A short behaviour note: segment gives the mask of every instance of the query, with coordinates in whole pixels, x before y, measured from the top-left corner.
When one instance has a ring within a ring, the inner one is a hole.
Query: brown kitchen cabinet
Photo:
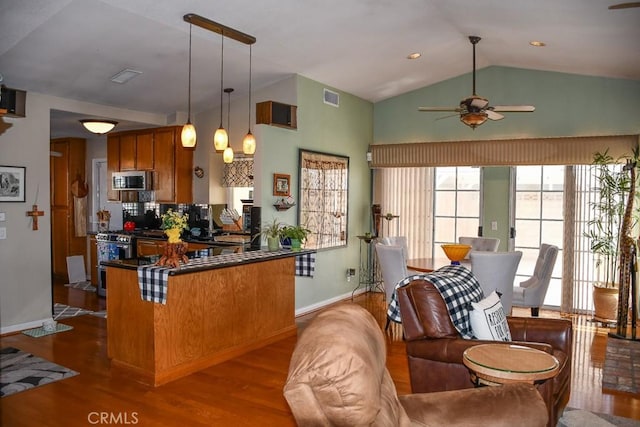
[[[113,139],[118,138],[119,142],[120,150],[119,154],[120,158],[120,171],[145,170],[153,170],[154,164],[154,153],[153,130],[122,132],[112,135]]]
[[[81,255],[86,259],[87,252],[86,235],[76,236],[76,229],[74,221],[74,197],[71,193],[71,184],[78,178],[84,183],[85,172],[86,140],[79,138],[62,138],[50,140],[50,151],[55,152],[57,156],[50,156],[50,198],[51,220],[52,270],[54,278],[67,281],[68,275],[66,260],[68,256]]]
[[[273,101],[265,101],[256,104],[256,124],[266,124],[291,129],[297,129],[297,107],[293,105],[285,104]]]
[[[160,240],[142,239],[138,238],[136,241],[136,253],[138,257],[147,256],[160,255],[164,253],[164,249],[166,245],[166,241]]]
[[[113,172],[132,170],[149,170],[154,172],[153,190],[155,191],[155,200],[160,203],[192,203],[192,195],[193,149],[183,148],[180,139],[181,127],[173,126],[132,131],[125,131],[109,134],[107,141],[107,148],[108,200],[137,201],[137,192],[111,191],[111,178]]]
[[[172,127],[156,128],[154,132],[154,149],[155,155],[154,180],[155,200],[160,203],[192,203],[192,197],[193,149],[185,149],[180,142],[181,127],[173,126]]]

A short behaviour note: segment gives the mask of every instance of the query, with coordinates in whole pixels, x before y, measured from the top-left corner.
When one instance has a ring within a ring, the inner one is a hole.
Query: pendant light
[[[224,30],[221,33],[221,66],[220,101],[220,126],[216,131],[214,135],[214,147],[217,152],[223,151],[227,148],[228,144],[228,136],[227,132],[224,128],[222,123],[223,115],[222,108],[223,110],[223,93],[222,95],[223,87],[224,61]]]
[[[248,132],[245,136],[243,140],[243,153],[249,155],[254,154],[256,149],[256,140],[254,136],[251,131],[251,108],[252,104],[251,99],[251,92],[252,60],[252,45],[249,45],[250,49],[249,64],[249,93],[248,98],[249,102],[248,117]]]
[[[191,122],[190,118],[191,108],[191,76],[192,54],[192,24],[190,24],[189,41],[189,55],[188,78],[188,118],[186,124],[182,127],[181,138],[182,146],[186,148],[192,148],[196,146],[196,131],[194,126]]]
[[[223,151],[223,159],[224,163],[233,163],[234,154],[233,150],[229,144]],[[234,89],[232,88],[224,88],[224,92],[228,94],[228,124],[227,129],[230,134],[230,96]]]

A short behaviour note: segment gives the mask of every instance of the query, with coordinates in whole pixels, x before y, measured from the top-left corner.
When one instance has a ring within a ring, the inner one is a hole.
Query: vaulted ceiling
[[[166,115],[186,110],[189,24],[182,17],[193,12],[258,38],[253,47],[253,89],[261,88],[296,73],[374,102],[454,77],[471,71],[471,47],[468,35],[482,36],[477,52],[477,68],[493,65],[639,80],[640,72],[640,8],[608,10],[615,0],[482,0],[402,0],[258,0],[33,0],[0,2],[0,73],[9,87],[83,101]],[[197,112],[219,104],[221,36],[193,26],[193,110]],[[235,88],[234,96],[246,95],[248,88],[249,47],[236,41],[224,39],[224,86]],[[143,73],[126,84],[113,83],[109,78],[127,67]],[[546,43],[546,47],[533,47],[528,43],[534,39]],[[414,61],[406,58],[415,51],[423,55]]]

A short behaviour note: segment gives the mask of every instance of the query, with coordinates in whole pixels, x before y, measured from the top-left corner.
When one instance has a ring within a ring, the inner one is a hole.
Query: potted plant
[[[280,234],[281,238],[283,241],[283,246],[287,246],[287,238],[289,241],[290,246],[293,251],[299,251],[303,242],[305,241],[307,236],[311,231],[303,226],[297,225],[288,225],[283,227]]]
[[[252,239],[260,238],[264,236],[267,241],[267,246],[269,251],[276,251],[279,249],[279,245],[281,234],[283,228],[283,224],[278,221],[274,218],[271,223],[263,227],[262,228],[260,233],[255,235]]]
[[[596,167],[596,173],[598,197],[590,205],[594,212],[594,216],[588,223],[589,229],[585,234],[590,240],[591,244],[590,249],[597,256],[596,265],[598,281],[594,282],[593,294],[594,308],[594,319],[606,322],[613,322],[617,321],[618,297],[618,287],[620,248],[621,227],[625,211],[628,194],[631,188],[629,174],[618,165],[620,159],[614,159],[607,151],[595,153],[593,163]],[[637,208],[632,219],[632,225],[637,221]],[[637,158],[635,151],[633,156]]]

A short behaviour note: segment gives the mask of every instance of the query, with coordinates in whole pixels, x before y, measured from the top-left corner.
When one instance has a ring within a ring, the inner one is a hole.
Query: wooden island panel
[[[295,315],[295,258],[289,257],[172,276],[169,277],[166,305],[141,300],[136,271],[114,267],[107,267],[109,288],[107,301],[108,353],[113,366],[128,370],[144,382],[156,386],[163,384],[276,341],[296,334]]]

